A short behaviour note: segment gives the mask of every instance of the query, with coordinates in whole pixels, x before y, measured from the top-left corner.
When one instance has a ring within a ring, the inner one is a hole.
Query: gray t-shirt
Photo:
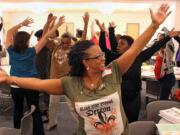
[[[121,86],[122,76],[118,65],[117,64],[116,60],[115,60],[107,66],[105,70],[102,74],[103,84],[104,84],[104,88],[100,90],[97,90],[95,94],[85,94],[82,92],[83,86],[82,79],[79,77],[73,77],[67,76],[62,78],[62,83],[65,94],[69,97],[72,102],[72,106],[73,106],[76,113],[78,114],[79,126],[77,133],[77,135],[105,135],[109,134],[114,135],[128,135],[129,133],[128,128],[128,122],[122,105],[121,96]]]

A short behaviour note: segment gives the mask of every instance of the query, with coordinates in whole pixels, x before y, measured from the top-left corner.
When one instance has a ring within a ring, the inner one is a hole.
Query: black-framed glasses
[[[85,60],[95,59],[99,59],[105,56],[105,53],[103,51],[102,53],[98,55],[99,56],[85,58]]]

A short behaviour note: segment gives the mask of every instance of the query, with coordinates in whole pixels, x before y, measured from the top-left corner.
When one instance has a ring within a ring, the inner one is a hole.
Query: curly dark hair
[[[74,46],[73,46],[68,54],[69,62],[70,67],[71,65],[70,76],[82,77],[83,76],[85,71],[85,67],[82,62],[82,60],[88,57],[88,55],[85,51],[89,48],[95,44],[92,41],[88,40],[85,40],[77,42]]]
[[[19,32],[15,35],[13,47],[13,51],[17,53],[22,53],[28,48],[28,44],[27,43],[30,38],[30,34],[24,31],[21,31]]]
[[[129,46],[131,46],[134,41],[134,40],[131,36],[126,35],[120,36],[119,40],[120,39],[123,39],[127,41]]]
[[[43,29],[41,29],[37,31],[36,32],[34,35],[38,38],[41,38],[43,33]]]

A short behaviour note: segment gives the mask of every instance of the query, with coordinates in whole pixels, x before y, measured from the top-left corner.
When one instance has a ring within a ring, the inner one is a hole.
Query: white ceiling
[[[165,2],[174,1],[179,1],[177,0],[67,0],[69,1],[65,0],[0,0],[0,2],[14,2],[12,3],[16,2],[14,3],[25,2],[61,2],[65,3],[63,2],[67,3],[74,2],[72,3],[83,2],[125,2],[123,3],[130,2],[136,2],[134,3],[139,2],[156,2],[161,1]]]

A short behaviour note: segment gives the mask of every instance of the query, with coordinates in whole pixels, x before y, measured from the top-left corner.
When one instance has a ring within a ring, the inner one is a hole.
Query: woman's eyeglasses
[[[97,56],[93,57],[85,58],[85,60],[94,59],[99,59],[105,56],[105,53],[103,52]]]

